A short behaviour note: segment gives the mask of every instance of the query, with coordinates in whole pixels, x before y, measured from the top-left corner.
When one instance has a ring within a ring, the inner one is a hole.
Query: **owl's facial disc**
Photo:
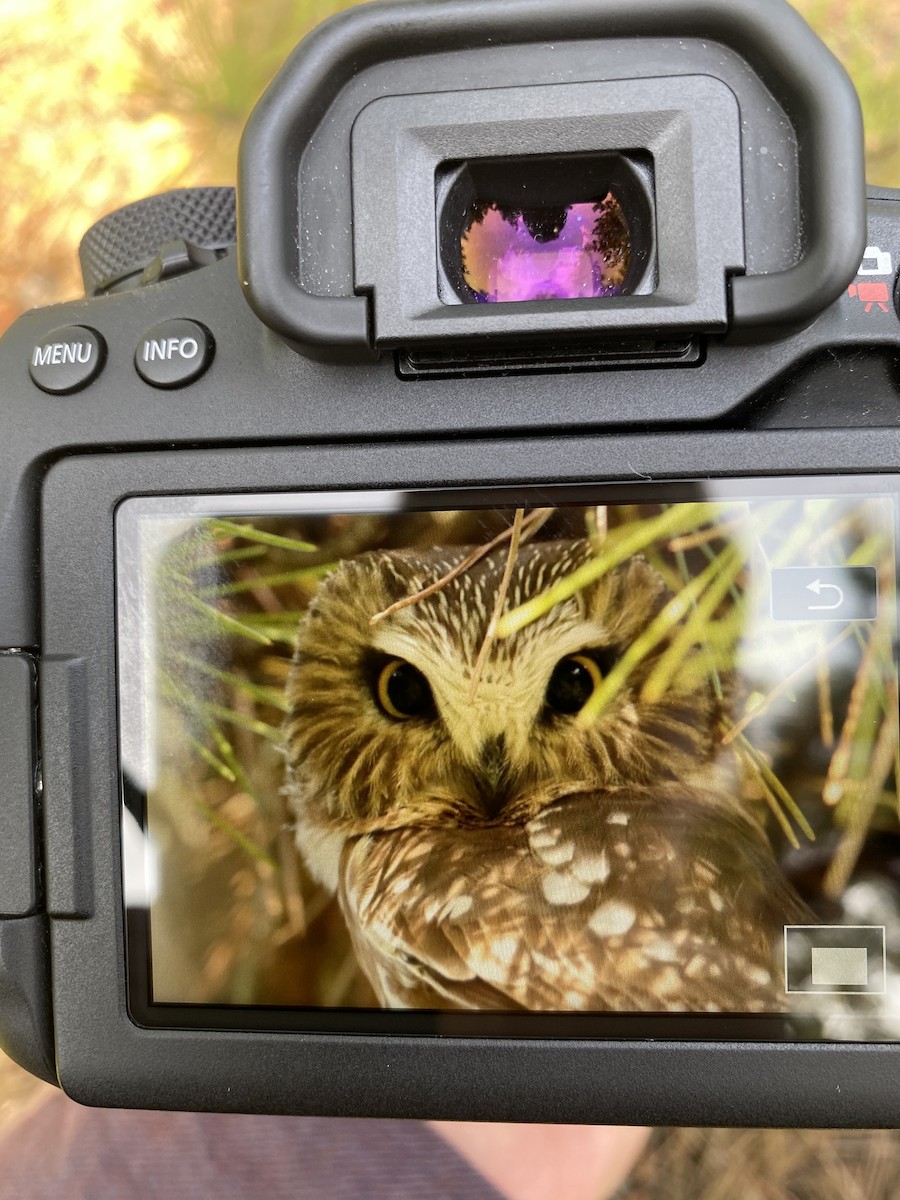
[[[562,727],[572,722],[571,738],[580,736],[573,720],[601,682],[616,656],[613,649],[594,645],[603,632],[574,605],[570,614],[556,614],[553,638],[533,629],[493,646],[474,688],[473,682],[482,630],[475,629],[466,653],[449,654],[440,636],[430,638],[422,628],[411,638],[408,621],[392,625],[385,623],[372,638],[384,661],[375,683],[375,696],[383,715],[393,723],[410,722],[410,753],[414,753],[416,729],[426,725],[443,743],[447,751],[435,759],[434,783],[474,802],[470,804],[491,819],[501,816],[522,789],[534,794],[535,786],[549,785],[561,775],[556,755],[547,756],[548,743],[558,747],[565,736]]]
[[[297,655],[289,686],[288,783],[296,813],[304,821],[337,833],[343,822],[367,821],[370,830],[452,820],[517,822],[571,791],[617,787],[628,781],[642,786],[696,769],[712,755],[718,709],[713,695],[667,696],[661,703],[643,704],[639,689],[651,659],[623,684],[595,721],[580,721],[578,715],[623,652],[667,602],[663,580],[641,559],[633,558],[589,587],[557,603],[510,636],[486,642],[506,564],[506,550],[495,552],[461,575],[451,574],[470,552],[464,547],[426,551],[378,552],[348,561],[325,582],[299,630]],[[507,612],[534,599],[593,557],[588,542],[529,544],[521,547],[506,598]]]

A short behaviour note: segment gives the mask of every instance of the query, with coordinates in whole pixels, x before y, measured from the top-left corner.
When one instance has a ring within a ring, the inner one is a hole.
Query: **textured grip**
[[[81,242],[79,252],[86,294],[93,295],[101,292],[117,281],[144,269],[155,257],[163,244],[180,239],[200,248],[218,249],[234,245],[236,241],[235,189],[230,187],[205,187],[173,190],[135,202],[104,217],[88,230]]]

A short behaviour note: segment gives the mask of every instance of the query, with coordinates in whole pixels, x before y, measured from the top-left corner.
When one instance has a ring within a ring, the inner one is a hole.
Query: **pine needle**
[[[252,526],[220,519],[211,519],[206,527],[216,536],[235,537],[263,545],[299,553],[313,553],[319,549],[314,544],[261,531]]]
[[[892,714],[883,720],[862,792],[853,806],[851,823],[838,846],[823,883],[823,891],[828,897],[837,898],[842,894],[849,883],[864,846],[875,811],[881,799],[885,785],[895,766],[897,739],[897,717]]]
[[[834,639],[817,650],[813,657],[785,678],[765,696],[763,701],[734,725],[722,739],[722,745],[728,745],[744,732],[756,718],[769,709],[774,701],[792,690],[794,684],[806,674],[834,649],[854,632],[854,625],[849,625]]]
[[[836,749],[831,758],[823,790],[823,801],[832,808],[840,801],[849,771],[858,728],[868,694],[877,655],[877,640],[874,636],[869,638],[864,647],[863,654],[850,694],[846,715]]]
[[[302,584],[322,578],[336,569],[336,563],[327,563],[269,575],[250,575],[232,582],[214,585],[201,591],[199,595],[221,597],[255,591],[260,588],[270,588]]]
[[[671,643],[654,667],[643,686],[641,698],[644,703],[656,703],[662,698],[682,664],[696,645],[704,643],[708,627],[716,610],[731,589],[744,564],[743,551],[736,546],[731,546],[715,560],[715,573],[703,595],[694,599],[692,613],[675,635]]]
[[[277,864],[273,858],[254,842],[239,831],[235,826],[209,805],[195,796],[194,801],[195,805],[209,821],[255,861],[264,864],[273,870],[277,871]]]
[[[806,837],[813,843],[816,839],[816,833],[790,793],[768,764],[758,749],[744,737],[740,736],[739,748],[743,750],[761,777],[766,787],[777,801],[788,811]],[[792,830],[788,835],[793,845],[799,848]]]
[[[172,657],[192,670],[240,690],[260,703],[274,707],[286,713],[289,711],[289,705],[281,690],[274,688],[268,688],[254,684],[249,680],[234,673],[222,670],[205,661],[177,652]]]
[[[215,771],[218,775],[229,783],[234,784],[238,782],[235,773],[229,766],[216,756],[196,738],[187,733],[187,740],[203,761]]]
[[[706,529],[693,533],[679,536],[670,540],[667,547],[669,551],[676,554],[703,547],[714,541],[725,538],[731,533],[746,525],[748,519],[747,514],[742,514],[730,520],[717,523]]]
[[[833,748],[835,739],[834,711],[833,704],[830,663],[826,655],[819,659],[817,670],[817,683],[820,729],[820,734],[823,745],[829,749]]]
[[[631,526],[597,557],[592,559],[539,595],[503,616],[498,624],[497,637],[503,638],[510,636],[543,616],[558,604],[568,599],[592,584],[657,540],[720,517],[723,504],[694,502],[670,507],[658,516]]]
[[[259,644],[266,646],[272,646],[271,639],[240,621],[228,615],[214,606],[210,605],[186,591],[181,598],[188,605],[204,615],[211,622],[220,626],[229,633],[242,635]]]
[[[720,571],[719,562],[715,561],[670,600],[641,634],[636,637],[581,710],[577,718],[579,722],[587,724],[598,718],[621,689],[631,674],[659,645],[682,619]]]
[[[281,736],[278,730],[262,721],[246,717],[234,710],[218,705],[201,701],[199,706],[210,716],[247,730],[276,744],[280,743]]]

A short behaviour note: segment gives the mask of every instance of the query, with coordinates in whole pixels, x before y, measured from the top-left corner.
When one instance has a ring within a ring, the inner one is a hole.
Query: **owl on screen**
[[[634,557],[482,653],[509,553],[503,546],[447,582],[471,548],[455,548],[372,552],[347,561],[324,582],[302,623],[288,689],[287,792],[296,821],[297,845],[311,873],[338,896],[359,962],[383,1005],[393,1008],[661,1012],[776,1011],[784,1002],[776,955],[782,926],[803,916],[803,904],[783,878],[764,835],[738,798],[732,763],[721,747],[723,704],[711,687],[645,701],[641,689],[668,640],[638,662],[606,708],[592,721],[579,716],[595,690],[671,598],[656,570]],[[587,541],[543,541],[521,546],[508,584],[507,609],[526,603],[594,557]],[[441,588],[373,624],[373,616],[442,580]]]

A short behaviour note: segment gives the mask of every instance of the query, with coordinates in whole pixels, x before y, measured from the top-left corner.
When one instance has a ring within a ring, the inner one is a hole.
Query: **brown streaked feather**
[[[784,1006],[783,982],[779,974],[782,926],[806,919],[805,908],[784,881],[760,832],[722,809],[716,800],[671,784],[653,791],[568,795],[526,825],[457,829],[410,829],[348,843],[343,862],[340,896],[361,962],[386,1005],[574,1011],[776,1011]]]

